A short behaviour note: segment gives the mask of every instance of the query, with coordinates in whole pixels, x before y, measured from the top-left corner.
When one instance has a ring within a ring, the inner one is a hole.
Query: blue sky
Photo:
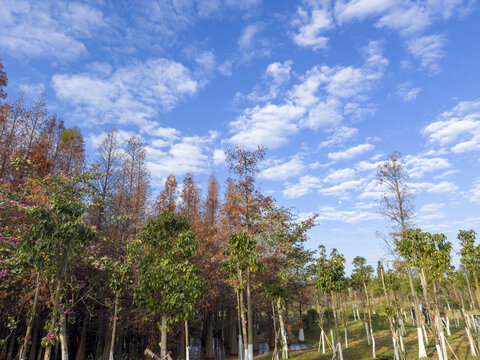
[[[112,125],[124,139],[135,133],[146,138],[149,166],[156,190],[170,172],[181,179],[187,170],[193,172],[203,186],[213,171],[222,183],[226,176],[223,151],[234,144],[252,148],[261,143],[268,149],[259,179],[261,189],[275,197],[281,205],[295,206],[301,217],[318,214],[318,224],[307,245],[314,249],[319,244],[338,248],[350,262],[356,254],[366,257],[371,264],[389,256],[376,231],[387,234],[391,225],[379,215],[377,200],[382,191],[374,181],[376,166],[393,150],[403,153],[416,194],[415,224],[425,230],[445,233],[455,245],[458,229],[480,229],[480,178],[479,163],[480,137],[480,16],[478,2],[471,0],[374,0],[304,1],[238,0],[48,1],[0,0],[0,56],[10,81],[7,91],[12,99],[22,90],[31,99],[45,92],[49,110],[63,118],[68,126],[78,126],[85,138],[88,153],[93,158],[97,146]]]

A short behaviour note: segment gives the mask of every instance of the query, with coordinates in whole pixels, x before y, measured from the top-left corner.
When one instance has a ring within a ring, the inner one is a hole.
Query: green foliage
[[[480,262],[480,245],[475,245],[476,235],[475,230],[467,230],[469,231],[460,230],[457,237],[461,244],[461,249],[459,253],[461,256],[461,262],[467,269],[478,271],[478,267]]]
[[[353,263],[354,268],[351,275],[353,286],[358,289],[358,288],[362,288],[364,283],[367,284],[372,280],[374,269],[371,265],[366,265],[366,259],[362,257],[358,256],[353,259],[352,265]]]
[[[397,243],[397,252],[402,255],[409,266],[424,270],[428,279],[436,281],[440,279],[450,267],[452,244],[446,240],[445,234],[431,234],[420,229],[408,229],[406,233]]]
[[[333,291],[334,292],[340,291],[344,289],[346,285],[345,274],[345,258],[335,249],[332,250],[328,258],[325,247],[321,244],[319,247],[319,256],[317,259],[316,264],[313,268],[313,276],[314,286],[318,289],[327,294]]]
[[[249,236],[244,232],[240,232],[238,233],[234,233],[229,236],[228,248],[223,253],[227,256],[227,260],[223,261],[222,265],[230,276],[231,282],[236,289],[243,289],[245,285],[245,280],[241,283],[238,281],[239,277],[239,271],[249,271],[254,272],[263,271],[265,268],[263,264],[259,262],[259,256],[256,251],[258,244],[254,238]]]
[[[169,313],[172,320],[185,320],[190,318],[195,314],[194,303],[199,297],[203,289],[203,282],[200,278],[198,267],[190,261],[197,248],[197,243],[190,229],[188,219],[181,215],[168,213],[164,211],[158,217],[149,219],[139,234],[138,239],[130,243],[127,250],[131,262],[139,268],[139,281],[135,290],[134,297],[136,303],[151,310],[153,314],[160,314]]]

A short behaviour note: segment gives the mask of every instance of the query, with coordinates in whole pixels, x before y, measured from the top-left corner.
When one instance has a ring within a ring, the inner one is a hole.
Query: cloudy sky
[[[21,89],[30,100],[44,91],[49,109],[64,119],[67,125],[81,127],[91,159],[106,130],[115,125],[123,138],[137,133],[147,139],[149,168],[156,188],[170,172],[181,179],[187,170],[193,172],[202,185],[213,171],[222,183],[226,176],[223,150],[235,144],[254,149],[260,143],[268,149],[259,182],[261,189],[275,197],[281,205],[295,206],[301,217],[318,214],[318,226],[311,234],[308,246],[336,247],[350,259],[361,254],[373,264],[387,253],[377,231],[388,235],[390,223],[379,215],[377,200],[381,191],[374,181],[376,167],[391,151],[400,151],[405,158],[416,197],[415,224],[425,230],[444,233],[456,244],[457,229],[480,229],[480,179],[479,162],[480,140],[480,8],[475,0],[349,0],[328,1],[223,0],[49,1],[0,0],[0,56],[10,81],[7,91],[12,100]]]

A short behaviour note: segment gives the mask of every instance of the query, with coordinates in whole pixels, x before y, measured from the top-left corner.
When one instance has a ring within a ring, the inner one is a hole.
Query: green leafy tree
[[[134,295],[134,299],[138,305],[148,308],[154,316],[161,315],[161,358],[165,357],[167,353],[167,321],[171,322],[190,319],[195,312],[194,303],[201,294],[203,286],[198,267],[191,262],[197,248],[197,243],[193,234],[190,230],[190,226],[187,218],[181,215],[173,214],[163,211],[158,217],[149,219],[144,226],[138,236],[138,239],[128,244],[128,251],[130,259],[139,270],[139,276]]]
[[[374,268],[370,265],[366,265],[366,259],[362,257],[358,256],[354,258],[352,263],[354,267],[351,277],[353,282],[357,288],[362,288],[364,292],[367,305],[368,316],[369,320],[369,324],[373,338],[372,308],[368,292],[367,285],[371,282],[374,272]]]
[[[246,286],[248,291],[249,280],[245,281],[244,276],[245,273],[250,273],[259,271],[263,269],[262,265],[259,261],[259,255],[257,251],[258,243],[253,237],[249,237],[246,232],[232,233],[228,240],[227,249],[223,252],[227,259],[224,263],[224,267],[230,275],[232,283],[237,294],[237,302],[239,314],[239,320],[241,321],[243,338],[247,340],[247,319],[245,319],[246,310],[244,306],[243,297],[243,291]],[[247,351],[244,349],[246,357],[248,355]]]
[[[475,294],[477,306],[477,309],[480,305],[480,290],[478,278],[478,271],[480,264],[480,245],[475,245],[476,235],[475,230],[460,230],[457,237],[461,244],[461,249],[459,253],[461,256],[461,262],[471,275],[475,282]]]
[[[26,213],[30,220],[30,224],[23,236],[20,250],[32,268],[39,269],[52,284],[51,291],[52,310],[48,328],[48,334],[43,338],[42,343],[46,347],[44,359],[49,359],[52,346],[60,338],[62,356],[68,356],[68,344],[65,314],[61,311],[62,303],[65,292],[64,288],[67,270],[73,257],[82,254],[87,243],[94,235],[94,230],[86,224],[85,219],[87,205],[85,200],[92,195],[91,181],[95,176],[92,172],[78,173],[74,172],[70,174],[62,173],[42,179],[34,180],[27,183],[30,195],[25,199],[26,203],[20,205]]]
[[[345,272],[345,259],[343,255],[339,253],[337,249],[332,249],[329,257],[324,246],[320,245],[318,249],[319,253],[316,263],[313,269],[313,276],[314,286],[324,294],[330,294],[332,299],[334,320],[338,347],[340,345],[340,337],[338,325],[336,306],[336,293],[344,289],[346,285]]]
[[[428,307],[430,303],[428,294],[429,294],[428,284],[430,283],[433,287],[433,302],[435,309],[435,325],[433,329],[437,350],[440,353],[440,346],[444,346],[442,336],[442,324],[440,320],[440,313],[437,289],[438,282],[450,268],[450,265],[452,244],[446,240],[445,234],[433,234],[424,232],[420,229],[409,229],[404,236],[397,243],[397,248],[400,255],[404,257],[409,266],[417,269],[419,273],[424,295],[425,302],[424,306]],[[422,315],[418,314],[417,318]]]

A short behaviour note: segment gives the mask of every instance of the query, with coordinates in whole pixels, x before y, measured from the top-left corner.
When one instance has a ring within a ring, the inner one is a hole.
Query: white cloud
[[[201,174],[208,171],[210,162],[210,158],[207,154],[210,152],[209,147],[214,139],[211,134],[208,136],[190,136],[180,138],[166,149],[160,148],[153,146],[147,146],[147,165],[153,176],[158,179],[162,179],[171,174],[178,175],[182,175],[188,172],[196,174]]]
[[[410,184],[412,188],[417,190],[420,191],[425,191],[429,193],[439,193],[444,194],[449,193],[453,194],[454,193],[458,190],[458,186],[456,185],[452,182],[446,181],[441,181],[443,182],[435,183],[426,182],[416,183],[412,183]]]
[[[367,144],[361,144],[343,151],[331,153],[328,154],[328,158],[334,161],[345,160],[349,160],[354,158],[369,151],[373,150],[374,146],[374,145],[366,143]]]
[[[35,57],[42,56],[53,57],[60,60],[74,59],[87,52],[86,48],[81,39],[91,37],[94,31],[105,25],[102,12],[86,4],[58,1],[47,2],[41,1],[34,2],[18,0],[4,0],[0,8],[0,49],[21,57]]]
[[[294,35],[293,39],[296,44],[303,47],[310,47],[315,50],[326,48],[328,40],[328,37],[322,35],[324,31],[332,27],[333,24],[331,16],[327,9],[313,9],[309,15],[306,10],[299,8],[297,12],[297,18],[293,21],[293,25],[298,28],[298,32]]]
[[[256,86],[253,91],[246,95],[239,92],[235,95],[234,103],[237,103],[241,100],[246,99],[250,101],[258,103],[259,102],[269,101],[277,98],[281,90],[290,80],[292,61],[288,60],[282,63],[276,62],[269,64],[264,74],[265,84],[268,89],[264,91],[260,86]]]
[[[298,125],[296,124],[299,118],[305,113],[305,109],[301,107],[297,107],[292,104],[276,105],[269,103],[264,106],[258,106],[245,110],[243,114],[234,121],[230,123],[234,135],[230,138],[230,142],[243,145],[251,149],[256,148],[257,145],[261,144],[267,147],[275,148],[286,143],[288,137],[298,132]]]
[[[432,172],[436,171],[450,168],[451,166],[450,162],[445,158],[435,157],[437,158],[428,158],[420,156],[407,155],[405,158],[406,166],[407,164],[409,174],[411,178],[421,178],[426,173]]]
[[[366,94],[382,76],[388,62],[382,55],[380,46],[378,42],[370,42],[364,50],[365,62],[362,67],[345,67],[339,66],[331,68],[327,66],[315,66],[300,77],[301,82],[297,84],[280,99],[279,104],[272,104],[270,100],[265,104],[245,109],[239,117],[230,123],[231,131],[233,135],[228,141],[253,148],[259,143],[274,148],[287,143],[288,137],[296,134],[301,128],[322,129],[330,133],[331,129],[349,129],[342,125],[344,116],[353,115],[349,112],[347,104],[352,102],[363,103],[367,98]],[[362,111],[360,104],[356,110]]]
[[[435,202],[424,205],[420,210],[420,212],[426,213],[431,212],[436,212],[443,208],[446,205],[443,203],[438,203]]]
[[[467,0],[453,0],[449,1],[435,0],[426,1],[412,0],[340,0],[335,2],[335,17],[338,24],[345,25],[352,22],[369,18],[373,18],[376,27],[389,29],[398,32],[406,43],[407,50],[413,57],[419,60],[421,67],[431,73],[437,73],[440,69],[439,61],[443,58],[446,39],[442,34],[424,35],[425,31],[437,21],[444,21],[454,16],[464,16],[472,7],[473,1]],[[413,97],[416,91],[412,91],[409,97]]]
[[[40,96],[41,94],[45,92],[45,85],[42,83],[24,83],[19,86],[21,92],[25,93],[25,95],[36,98]]]
[[[336,2],[335,7],[336,18],[340,23],[358,19],[363,19],[370,16],[379,14],[391,8],[397,1],[395,0],[378,0],[374,1],[370,0],[353,0],[349,1],[340,1]]]
[[[466,193],[466,197],[470,202],[474,202],[475,203],[480,204],[480,178],[477,178],[476,181],[471,189]]]
[[[371,162],[365,161],[361,161],[355,165],[355,168],[359,171],[376,171],[379,165],[380,165],[384,162],[383,161]]]
[[[268,167],[262,171],[261,176],[263,178],[271,180],[285,180],[291,177],[298,175],[305,170],[305,165],[302,160],[299,156],[293,156],[289,161],[283,162],[276,161],[273,166]]]
[[[213,162],[215,166],[217,166],[225,163],[225,153],[224,151],[219,149],[215,149],[213,155]]]
[[[55,75],[52,79],[52,84],[58,98],[69,102],[76,107],[76,114],[84,120],[95,123],[134,123],[138,125],[144,125],[161,110],[166,111],[170,110],[181,100],[186,96],[194,94],[197,90],[198,84],[192,77],[189,70],[180,63],[166,59],[160,58],[146,61],[145,63],[137,63],[119,68],[109,75],[104,76],[97,74]]]
[[[334,128],[333,133],[333,134],[327,137],[327,140],[321,142],[318,147],[320,148],[327,147],[332,145],[339,144],[353,137],[358,134],[358,129],[354,128],[352,128],[342,125],[342,126]]]
[[[319,178],[309,175],[305,175],[300,178],[298,184],[285,183],[286,186],[282,193],[284,197],[291,199],[300,197],[308,194],[314,190],[319,188],[321,181]]]
[[[238,41],[238,44],[240,48],[245,49],[251,48],[254,44],[254,38],[257,33],[261,30],[261,26],[258,24],[250,24],[245,27],[242,31],[242,33]]]
[[[330,170],[329,172],[325,178],[323,180],[324,182],[331,183],[338,183],[347,180],[352,179],[355,175],[355,170],[348,168],[344,168],[346,169]]]
[[[363,183],[363,181],[361,180],[349,180],[351,181],[346,181],[336,185],[326,188],[322,188],[318,190],[320,194],[324,195],[340,197],[345,197],[345,194],[350,190],[358,189]]]
[[[381,217],[378,213],[359,210],[341,210],[337,208],[330,206],[322,206],[319,210],[318,222],[327,221],[338,221],[347,223],[351,224],[366,221],[380,219]]]
[[[419,59],[421,66],[431,73],[437,73],[440,69],[440,61],[445,55],[444,48],[446,44],[446,40],[444,36],[440,34],[433,34],[420,37],[409,40],[407,44],[408,51],[412,54],[413,57]]]
[[[406,102],[412,101],[415,100],[422,90],[422,88],[416,87],[411,87],[410,83],[406,82],[408,83],[403,83],[398,86],[398,91],[397,89],[396,95],[402,99]]]
[[[433,122],[422,129],[421,133],[428,138],[428,142],[434,145],[438,145],[442,147],[449,147],[451,152],[458,153],[462,153],[471,151],[480,150],[480,99],[461,102],[450,111],[440,114],[437,121]]]

